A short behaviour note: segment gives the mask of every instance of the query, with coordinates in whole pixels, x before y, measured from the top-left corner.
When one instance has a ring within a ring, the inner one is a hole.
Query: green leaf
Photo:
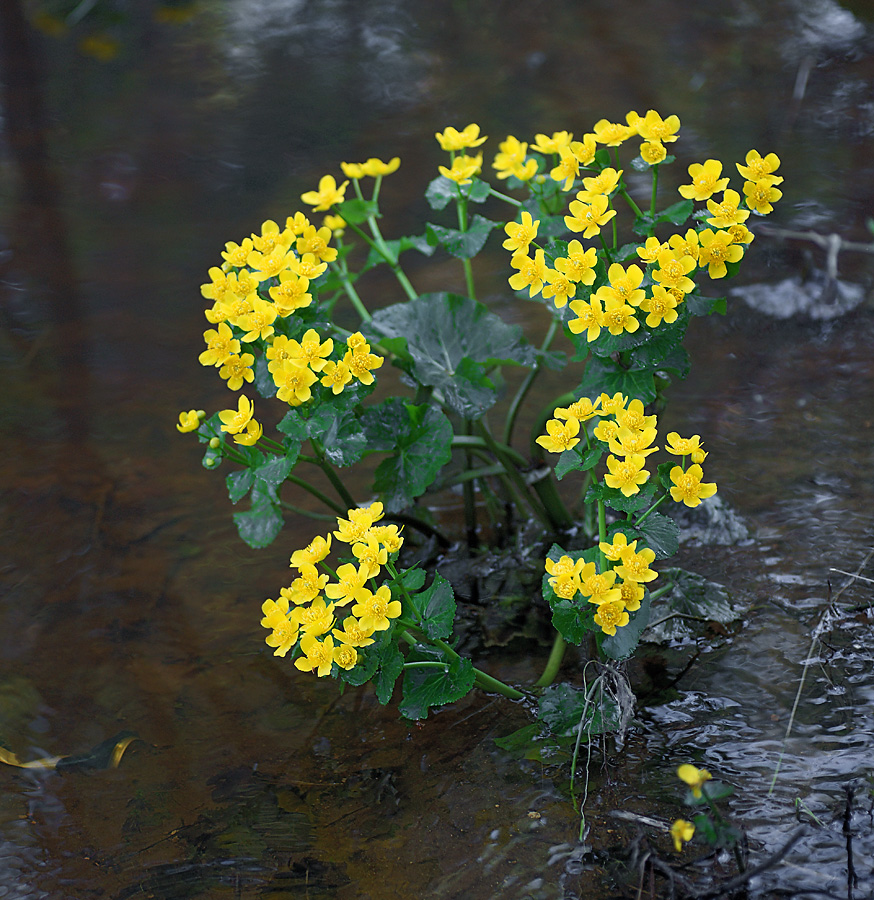
[[[277,486],[283,483],[291,470],[296,460],[286,455],[286,457],[272,457],[266,462],[251,470],[255,478],[274,486]]]
[[[601,643],[601,651],[612,659],[621,660],[631,656],[639,643],[640,637],[650,620],[650,593],[646,591],[639,609],[629,614],[630,620],[627,625],[617,628],[615,635],[604,637]]]
[[[648,631],[648,639],[656,641],[676,641],[693,639],[696,633],[700,633],[707,622],[716,622],[724,625],[740,619],[740,614],[731,603],[730,596],[724,587],[701,576],[678,568],[661,569],[660,579],[674,583],[672,588],[654,603],[655,616],[660,623]],[[680,615],[669,618],[673,612]],[[696,623],[695,619],[707,621]]]
[[[403,669],[404,659],[396,644],[392,640],[379,655],[379,671],[374,680],[375,693],[380,704],[385,705],[390,701],[394,686]]]
[[[397,512],[407,507],[433,482],[441,468],[450,460],[453,431],[450,421],[440,409],[429,406],[420,424],[414,426],[407,413],[407,421],[404,428],[396,434],[395,453],[380,463],[374,475],[373,489],[382,494],[388,512]],[[392,404],[403,403],[396,397],[386,402]]]
[[[276,426],[278,431],[286,435],[290,438],[301,443],[308,439],[309,435],[308,427],[308,420],[304,419],[297,409],[290,409]]]
[[[579,646],[587,635],[596,629],[593,622],[594,606],[582,607],[579,599],[574,601],[559,599],[553,607],[552,621],[553,625],[566,641]]]
[[[716,298],[704,296],[694,293],[686,296],[683,304],[693,316],[705,316],[714,313],[725,315],[727,306],[725,297]]]
[[[465,696],[474,686],[475,675],[473,665],[469,659],[454,657],[441,668],[409,666],[405,669],[403,685],[403,699],[398,709],[405,718],[416,720],[427,717],[429,707],[438,706],[453,702]],[[431,657],[421,661],[432,661]]]
[[[227,476],[226,480],[230,501],[235,504],[246,495],[253,485],[254,481],[252,470],[248,468],[234,472]]]
[[[430,182],[425,192],[425,197],[432,209],[436,210],[440,210],[444,208],[452,201],[458,198],[458,191],[456,183],[442,175],[440,175]]]
[[[610,358],[592,357],[587,364],[584,377],[577,391],[578,395],[594,398],[603,392],[612,397],[618,390],[627,396],[640,399],[645,405],[655,400],[656,392],[653,372],[649,371],[624,369]]]
[[[325,455],[330,462],[339,466],[351,466],[361,458],[368,448],[366,436],[363,432],[359,419],[354,413],[327,405],[322,407],[309,419],[309,434],[320,441],[325,450]]]
[[[412,596],[412,600],[421,618],[421,628],[431,639],[445,639],[452,634],[456,605],[452,588],[450,583],[437,573],[432,583],[428,589]]]
[[[560,481],[568,472],[580,470],[581,455],[575,447],[562,452],[555,466],[554,471],[556,478]]]
[[[452,294],[439,293],[426,295],[410,301],[393,305],[377,312],[370,323],[370,330],[380,338],[405,337],[412,361],[412,374],[419,383],[440,389],[447,407],[463,417],[477,418],[495,403],[497,394],[486,374],[489,368],[499,364],[514,364],[532,365],[536,358],[535,349],[523,342],[520,326],[509,326],[478,301]]]
[[[378,203],[370,201],[354,198],[338,204],[339,214],[350,224],[359,224],[365,221],[371,216],[378,217],[379,213]]]
[[[655,552],[657,559],[665,559],[677,554],[679,547],[679,528],[672,518],[653,511],[638,528],[647,546]]]
[[[442,246],[449,253],[458,258],[470,258],[476,255],[483,247],[491,231],[500,224],[476,214],[465,232],[430,223],[426,224],[426,234],[430,244]]]
[[[536,741],[542,729],[537,723],[530,723],[506,736],[492,739],[497,747],[515,756],[522,757],[529,748],[532,742]]]
[[[267,398],[271,398],[275,396],[278,390],[272,375],[268,369],[269,360],[263,355],[256,358],[254,365],[254,385],[259,394],[263,397]]]
[[[540,698],[538,706],[538,719],[545,723],[552,733],[558,737],[574,737],[581,728],[584,735],[593,735],[615,730],[619,723],[618,711],[614,702],[595,688],[591,696],[587,698],[586,692],[575,688],[568,684],[563,683],[547,686]]]
[[[258,549],[268,546],[276,538],[283,526],[283,519],[281,511],[277,504],[265,498],[258,498],[253,490],[253,502],[251,510],[234,514],[233,518],[241,538],[251,547]]]
[[[657,485],[651,476],[649,481],[643,485],[637,493],[627,497],[618,489],[611,488],[600,482],[590,486],[585,498],[585,502],[592,502],[600,498],[608,506],[614,510],[626,513],[637,511],[651,505]]]
[[[400,573],[400,580],[408,591],[415,591],[420,589],[424,584],[426,577],[426,571],[420,568],[410,568]]]
[[[397,240],[385,241],[390,256],[397,261],[402,253],[410,249],[414,249],[427,256],[431,256],[436,248],[429,244],[426,235],[419,236],[405,236]],[[370,247],[368,255],[364,265],[361,270],[361,274],[376,266],[387,262],[385,256],[375,247]]]

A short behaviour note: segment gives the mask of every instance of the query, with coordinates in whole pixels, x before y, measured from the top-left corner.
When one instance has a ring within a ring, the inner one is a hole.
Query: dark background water
[[[415,728],[379,706],[368,688],[343,695],[271,657],[258,624],[260,603],[286,578],[289,550],[309,540],[313,525],[297,520],[269,550],[252,551],[236,538],[220,478],[200,468],[197,448],[173,427],[180,409],[226,406],[228,391],[197,363],[204,323],[199,288],[224,245],[299,209],[299,195],[344,160],[400,155],[403,167],[384,184],[385,233],[419,231],[431,211],[418,199],[442,159],[433,132],[477,121],[491,142],[567,128],[580,135],[601,117],[621,120],[629,109],[679,114],[683,126],[676,184],[690,161],[741,158],[750,147],[779,153],[786,182],[773,224],[866,242],[874,203],[874,40],[872,4],[809,0],[767,3],[587,2],[235,2],[203,4],[185,24],[157,23],[150,3],[131,4],[111,30],[119,52],[105,63],[79,52],[76,33],[50,38],[24,23],[21,3],[9,0],[1,11],[3,108],[0,124],[0,351],[4,445],[0,572],[0,741],[25,758],[83,752],[125,728],[142,736],[116,770],[61,777],[4,767],[0,819],[0,885],[6,897],[266,896],[355,897],[556,897],[604,894],[606,851],[630,839],[606,813],[619,806],[669,819],[682,813],[673,768],[690,759],[740,787],[734,809],[761,854],[792,832],[796,796],[822,819],[770,883],[846,892],[845,787],[854,787],[859,810],[871,804],[871,619],[864,610],[837,616],[816,652],[776,793],[765,797],[811,638],[830,594],[847,580],[830,567],[871,576],[874,400],[869,256],[847,251],[838,262],[856,308],[838,317],[817,301],[792,314],[825,259],[813,245],[757,236],[739,285],[769,288],[733,298],[726,319],[695,323],[692,379],[673,389],[664,429],[701,433],[710,448],[709,472],[758,539],[739,547],[687,547],[680,561],[726,585],[746,611],[744,627],[730,642],[713,642],[667,702],[645,709],[624,753],[594,754],[587,847],[576,846],[577,820],[563,790],[567,768],[513,760],[492,742],[528,721],[525,709],[490,697],[472,697]],[[495,310],[536,334],[547,325],[541,309],[508,294],[505,254],[495,249],[474,261],[481,295]],[[419,289],[464,289],[457,262],[411,259],[410,274]],[[485,654],[482,665],[520,681],[538,670],[548,650],[534,643],[507,661]],[[860,884],[870,890],[873,840],[861,811],[854,816]],[[375,276],[367,288],[387,303],[401,299],[394,285]],[[841,597],[850,604],[868,603],[871,586],[857,580]]]

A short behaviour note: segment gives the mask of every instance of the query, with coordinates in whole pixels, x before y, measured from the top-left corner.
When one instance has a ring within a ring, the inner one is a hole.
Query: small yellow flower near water
[[[690,787],[693,795],[696,799],[702,797],[702,787],[705,782],[712,779],[712,776],[707,769],[699,769],[690,764],[681,764],[677,770],[677,776]]]
[[[702,201],[709,199],[714,193],[725,190],[729,182],[729,177],[721,177],[723,165],[720,161],[713,159],[708,159],[704,164],[694,163],[688,167],[688,172],[692,180],[691,184],[679,186],[678,191],[684,198]]]
[[[600,604],[594,616],[594,622],[599,625],[604,633],[608,635],[615,635],[617,627],[623,627],[628,624],[630,618],[624,607],[622,601],[617,599]]]
[[[263,426],[253,419],[247,423],[245,432],[234,434],[234,442],[241,445],[249,446],[253,446],[259,441],[263,434]]]
[[[241,395],[238,400],[238,410],[226,410],[220,411],[219,416],[221,423],[222,421],[221,430],[230,434],[237,434],[244,430],[252,418],[254,411],[254,404],[245,395]]]
[[[683,844],[691,840],[695,831],[695,826],[691,823],[682,819],[678,819],[672,825],[670,829],[670,833],[674,843],[675,852],[681,852],[683,848]]]
[[[327,211],[334,205],[343,202],[346,188],[350,181],[345,181],[338,187],[333,176],[325,175],[319,181],[318,190],[304,193],[301,197],[303,202],[313,206],[315,212]]]
[[[190,432],[195,430],[199,427],[201,420],[198,415],[198,411],[193,409],[179,414],[179,421],[176,426],[178,431],[182,433]]]
[[[684,471],[680,466],[672,467],[670,474],[671,481],[675,484],[670,489],[671,495],[675,502],[682,502],[689,507],[697,507],[701,501],[714,495],[717,491],[716,483],[702,483],[703,471],[700,465],[694,464]]]
[[[577,435],[580,429],[580,421],[575,418],[570,418],[564,422],[557,419],[552,419],[546,422],[547,435],[541,435],[536,439],[536,443],[543,447],[549,452],[560,453],[576,446],[580,440]]]
[[[487,136],[479,137],[480,129],[479,125],[471,123],[460,132],[452,126],[447,127],[443,133],[435,133],[436,138],[442,149],[448,151],[456,151],[479,146],[487,140]]]

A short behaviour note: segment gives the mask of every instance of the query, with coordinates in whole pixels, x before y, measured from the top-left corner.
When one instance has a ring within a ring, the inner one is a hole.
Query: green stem
[[[652,188],[650,210],[650,217],[655,217],[656,204],[659,169],[659,165],[655,164],[652,168]]]
[[[293,475],[289,474],[285,480],[305,490],[338,515],[345,516],[348,512],[321,491],[311,485],[303,479]]]
[[[606,508],[603,500],[599,499],[597,501],[599,543],[606,543]],[[603,573],[607,571],[607,561],[604,553],[599,547],[600,572]]]
[[[345,263],[331,263],[330,265],[340,278],[344,290],[362,321],[369,321],[372,317],[354,287],[349,275]]]
[[[334,487],[342,500],[346,504],[349,509],[355,508],[357,505],[351,495],[334,470],[333,466],[326,458],[324,449],[320,442],[314,438],[310,438],[310,441],[316,454],[316,462]]]
[[[634,213],[636,217],[641,217],[643,213],[635,202],[630,196],[624,188],[620,190],[620,193],[629,205]]]
[[[502,440],[505,445],[511,444],[512,434],[519,409],[541,368],[537,361],[523,381],[514,397],[507,415],[502,435]],[[557,318],[553,318],[540,349],[542,353],[546,352],[557,332],[559,323]]]
[[[490,195],[502,200],[517,207],[523,207],[523,203],[509,196],[490,188]]]
[[[564,657],[565,652],[567,645],[565,640],[562,635],[557,633],[545,668],[539,679],[535,682],[534,687],[540,688],[547,687],[553,683],[557,675]]]
[[[669,495],[665,493],[645,511],[641,517],[634,523],[635,527],[639,527],[642,522],[663,502],[666,500]]]
[[[416,299],[418,294],[403,271],[396,257],[389,249],[382,235],[375,217],[369,215],[367,222],[373,236],[376,242],[377,248],[388,264],[409,299]]]
[[[457,185],[458,195],[456,202],[458,217],[459,229],[462,233],[466,232],[468,227],[467,212],[467,199],[461,193],[460,186]],[[470,298],[475,300],[476,298],[471,261],[467,256],[462,259],[465,276],[467,293]]]
[[[613,260],[612,255],[604,239],[603,235],[599,231],[599,239],[602,245],[608,264],[612,264]]]
[[[485,449],[490,449],[490,445],[486,442],[484,438],[471,435],[456,435],[452,440],[451,447],[456,448]],[[521,466],[527,465],[528,461],[517,451],[505,444],[499,444],[492,438],[493,446],[498,448],[502,454],[516,463]]]

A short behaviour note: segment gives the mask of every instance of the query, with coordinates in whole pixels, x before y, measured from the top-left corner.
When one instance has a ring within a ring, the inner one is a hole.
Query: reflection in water
[[[132,16],[118,60],[105,69],[54,44],[39,67],[21,39],[3,47],[5,198],[20,188],[21,205],[0,222],[13,257],[3,270],[5,301],[12,277],[29,287],[2,337],[5,443],[2,586],[3,740],[20,756],[82,752],[125,728],[142,735],[117,770],[84,776],[7,773],[0,885],[12,896],[242,896],[516,898],[615,895],[605,869],[632,834],[607,816],[616,807],[670,820],[678,814],[675,764],[692,759],[740,787],[734,807],[758,851],[773,849],[794,826],[796,796],[818,817],[776,880],[836,890],[845,865],[841,826],[846,783],[857,785],[860,810],[872,753],[869,592],[858,581],[841,597],[847,604],[816,652],[773,798],[766,795],[811,637],[830,593],[845,581],[828,567],[854,572],[871,546],[872,321],[865,304],[828,322],[776,321],[734,302],[725,321],[702,322],[692,336],[693,380],[674,389],[665,428],[707,434],[721,495],[756,537],[750,544],[685,545],[681,563],[725,585],[749,613],[733,639],[715,637],[679,684],[670,684],[692,655],[691,646],[657,647],[668,668],[662,705],[653,700],[622,754],[608,745],[593,750],[586,845],[566,792],[567,760],[519,761],[493,743],[530,720],[524,707],[490,697],[471,697],[413,728],[363,689],[337,696],[334,686],[297,677],[265,650],[256,620],[295,539],[254,554],[238,541],[216,476],[203,472],[172,424],[197,396],[216,409],[227,395],[195,362],[204,322],[197,287],[222,244],[298,207],[298,197],[343,158],[401,155],[404,163],[387,195],[386,234],[415,229],[432,213],[415,202],[438,160],[433,131],[477,120],[493,141],[560,128],[586,129],[596,118],[651,108],[680,114],[696,157],[742,158],[750,147],[776,149],[787,172],[782,224],[864,240],[874,161],[865,143],[872,105],[870,24],[833,2],[780,2],[761,8],[738,1],[719,11],[670,2],[526,5],[311,2],[228,3],[173,33],[156,34]],[[504,253],[476,260],[490,305],[537,329],[542,309],[507,296]],[[477,662],[508,680],[528,678],[547,650],[517,637],[508,657],[483,649]],[[760,233],[758,284],[798,277],[805,258]],[[870,824],[856,811],[851,816],[859,854],[874,853]],[[2,3],[3,34],[23,37],[20,3]],[[420,262],[415,283],[444,283],[446,262]],[[842,260],[841,276],[865,284],[865,260]],[[544,379],[542,402],[566,387]]]

